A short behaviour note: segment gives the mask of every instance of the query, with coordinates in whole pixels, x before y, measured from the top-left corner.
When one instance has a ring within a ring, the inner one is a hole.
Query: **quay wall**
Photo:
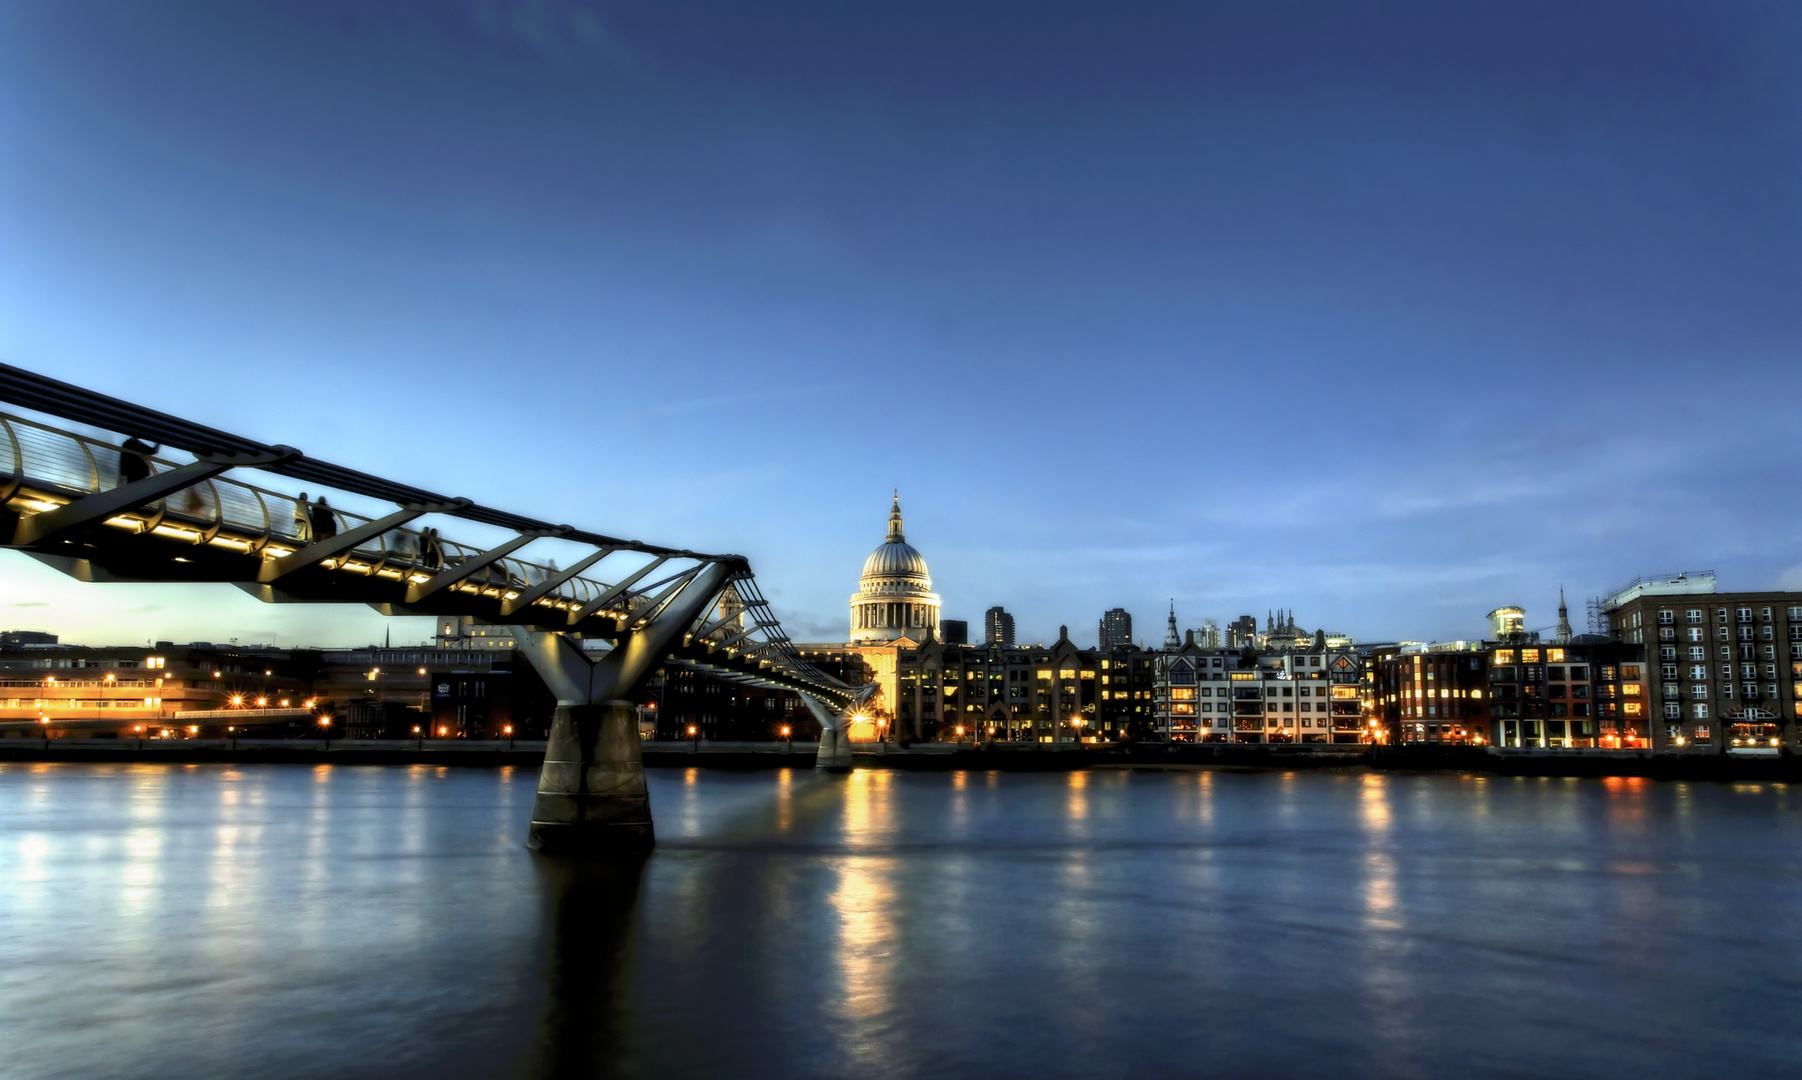
[[[1790,754],[1752,759],[1718,755],[1661,755],[1609,752],[1502,752],[1466,747],[1334,747],[1137,744],[1123,746],[1004,744],[991,745],[919,744],[909,747],[861,744],[854,755],[854,767],[920,771],[985,770],[1016,771],[1066,771],[1088,768],[1200,769],[1352,769],[1467,772],[1509,776],[1640,777],[1663,779],[1802,781],[1802,758]],[[0,740],[0,762],[259,763],[484,767],[539,767],[545,750],[543,741],[399,740],[142,740],[53,738]],[[815,743],[724,743],[646,742],[643,759],[648,768],[762,769],[812,766]]]

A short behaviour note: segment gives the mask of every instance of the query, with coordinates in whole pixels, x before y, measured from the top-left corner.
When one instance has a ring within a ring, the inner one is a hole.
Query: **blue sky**
[[[842,640],[846,601],[896,488],[952,619],[1007,605],[1028,641],[1070,624],[1086,642],[1102,609],[1125,605],[1154,641],[1171,597],[1185,626],[1286,605],[1303,623],[1374,639],[1474,636],[1490,607],[1517,602],[1549,626],[1560,583],[1578,600],[1654,570],[1716,569],[1725,588],[1802,587],[1796,427],[1802,365],[1802,10],[1790,3],[694,4],[120,4],[23,0],[0,7],[0,355],[10,362],[416,484],[603,531],[747,556],[797,639]],[[1,621],[99,642],[171,637],[362,643],[382,633],[367,611],[263,608],[227,589],[76,587],[16,555],[0,556]]]

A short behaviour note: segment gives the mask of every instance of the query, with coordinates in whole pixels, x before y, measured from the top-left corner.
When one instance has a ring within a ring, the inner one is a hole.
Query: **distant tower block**
[[[1015,643],[1015,624],[1014,617],[999,606],[989,608],[985,614],[985,644],[993,645],[997,644],[1007,647],[1013,647]]]
[[[1492,639],[1499,641],[1506,641],[1524,633],[1525,614],[1524,609],[1514,606],[1505,606],[1493,610],[1487,615]]]
[[[1132,617],[1125,609],[1116,607],[1105,612],[1100,621],[1099,628],[1099,648],[1104,651],[1119,647],[1130,645],[1132,641]]]

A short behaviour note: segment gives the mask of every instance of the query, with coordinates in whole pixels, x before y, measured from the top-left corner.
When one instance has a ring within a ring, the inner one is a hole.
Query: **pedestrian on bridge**
[[[150,455],[160,450],[160,444],[150,444],[134,436],[126,439],[121,447],[118,470],[121,484],[130,483],[147,478],[151,473],[151,462]]]
[[[426,569],[435,571],[442,566],[443,557],[437,529],[429,526],[421,532],[419,540],[420,554],[420,562]]]
[[[310,511],[307,492],[301,491],[295,504],[293,519],[293,534],[296,540],[304,544],[310,540]]]
[[[322,540],[335,536],[338,530],[335,515],[323,495],[312,507],[310,515],[312,528],[312,534],[315,540]]]

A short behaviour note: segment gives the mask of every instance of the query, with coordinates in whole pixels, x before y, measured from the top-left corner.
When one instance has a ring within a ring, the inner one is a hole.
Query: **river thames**
[[[0,1077],[557,1077],[1802,1076],[1802,789],[1792,786],[1325,772],[1099,770],[1058,774],[651,770],[659,849],[643,864],[561,864],[523,850],[536,770],[417,767],[0,764]]]

